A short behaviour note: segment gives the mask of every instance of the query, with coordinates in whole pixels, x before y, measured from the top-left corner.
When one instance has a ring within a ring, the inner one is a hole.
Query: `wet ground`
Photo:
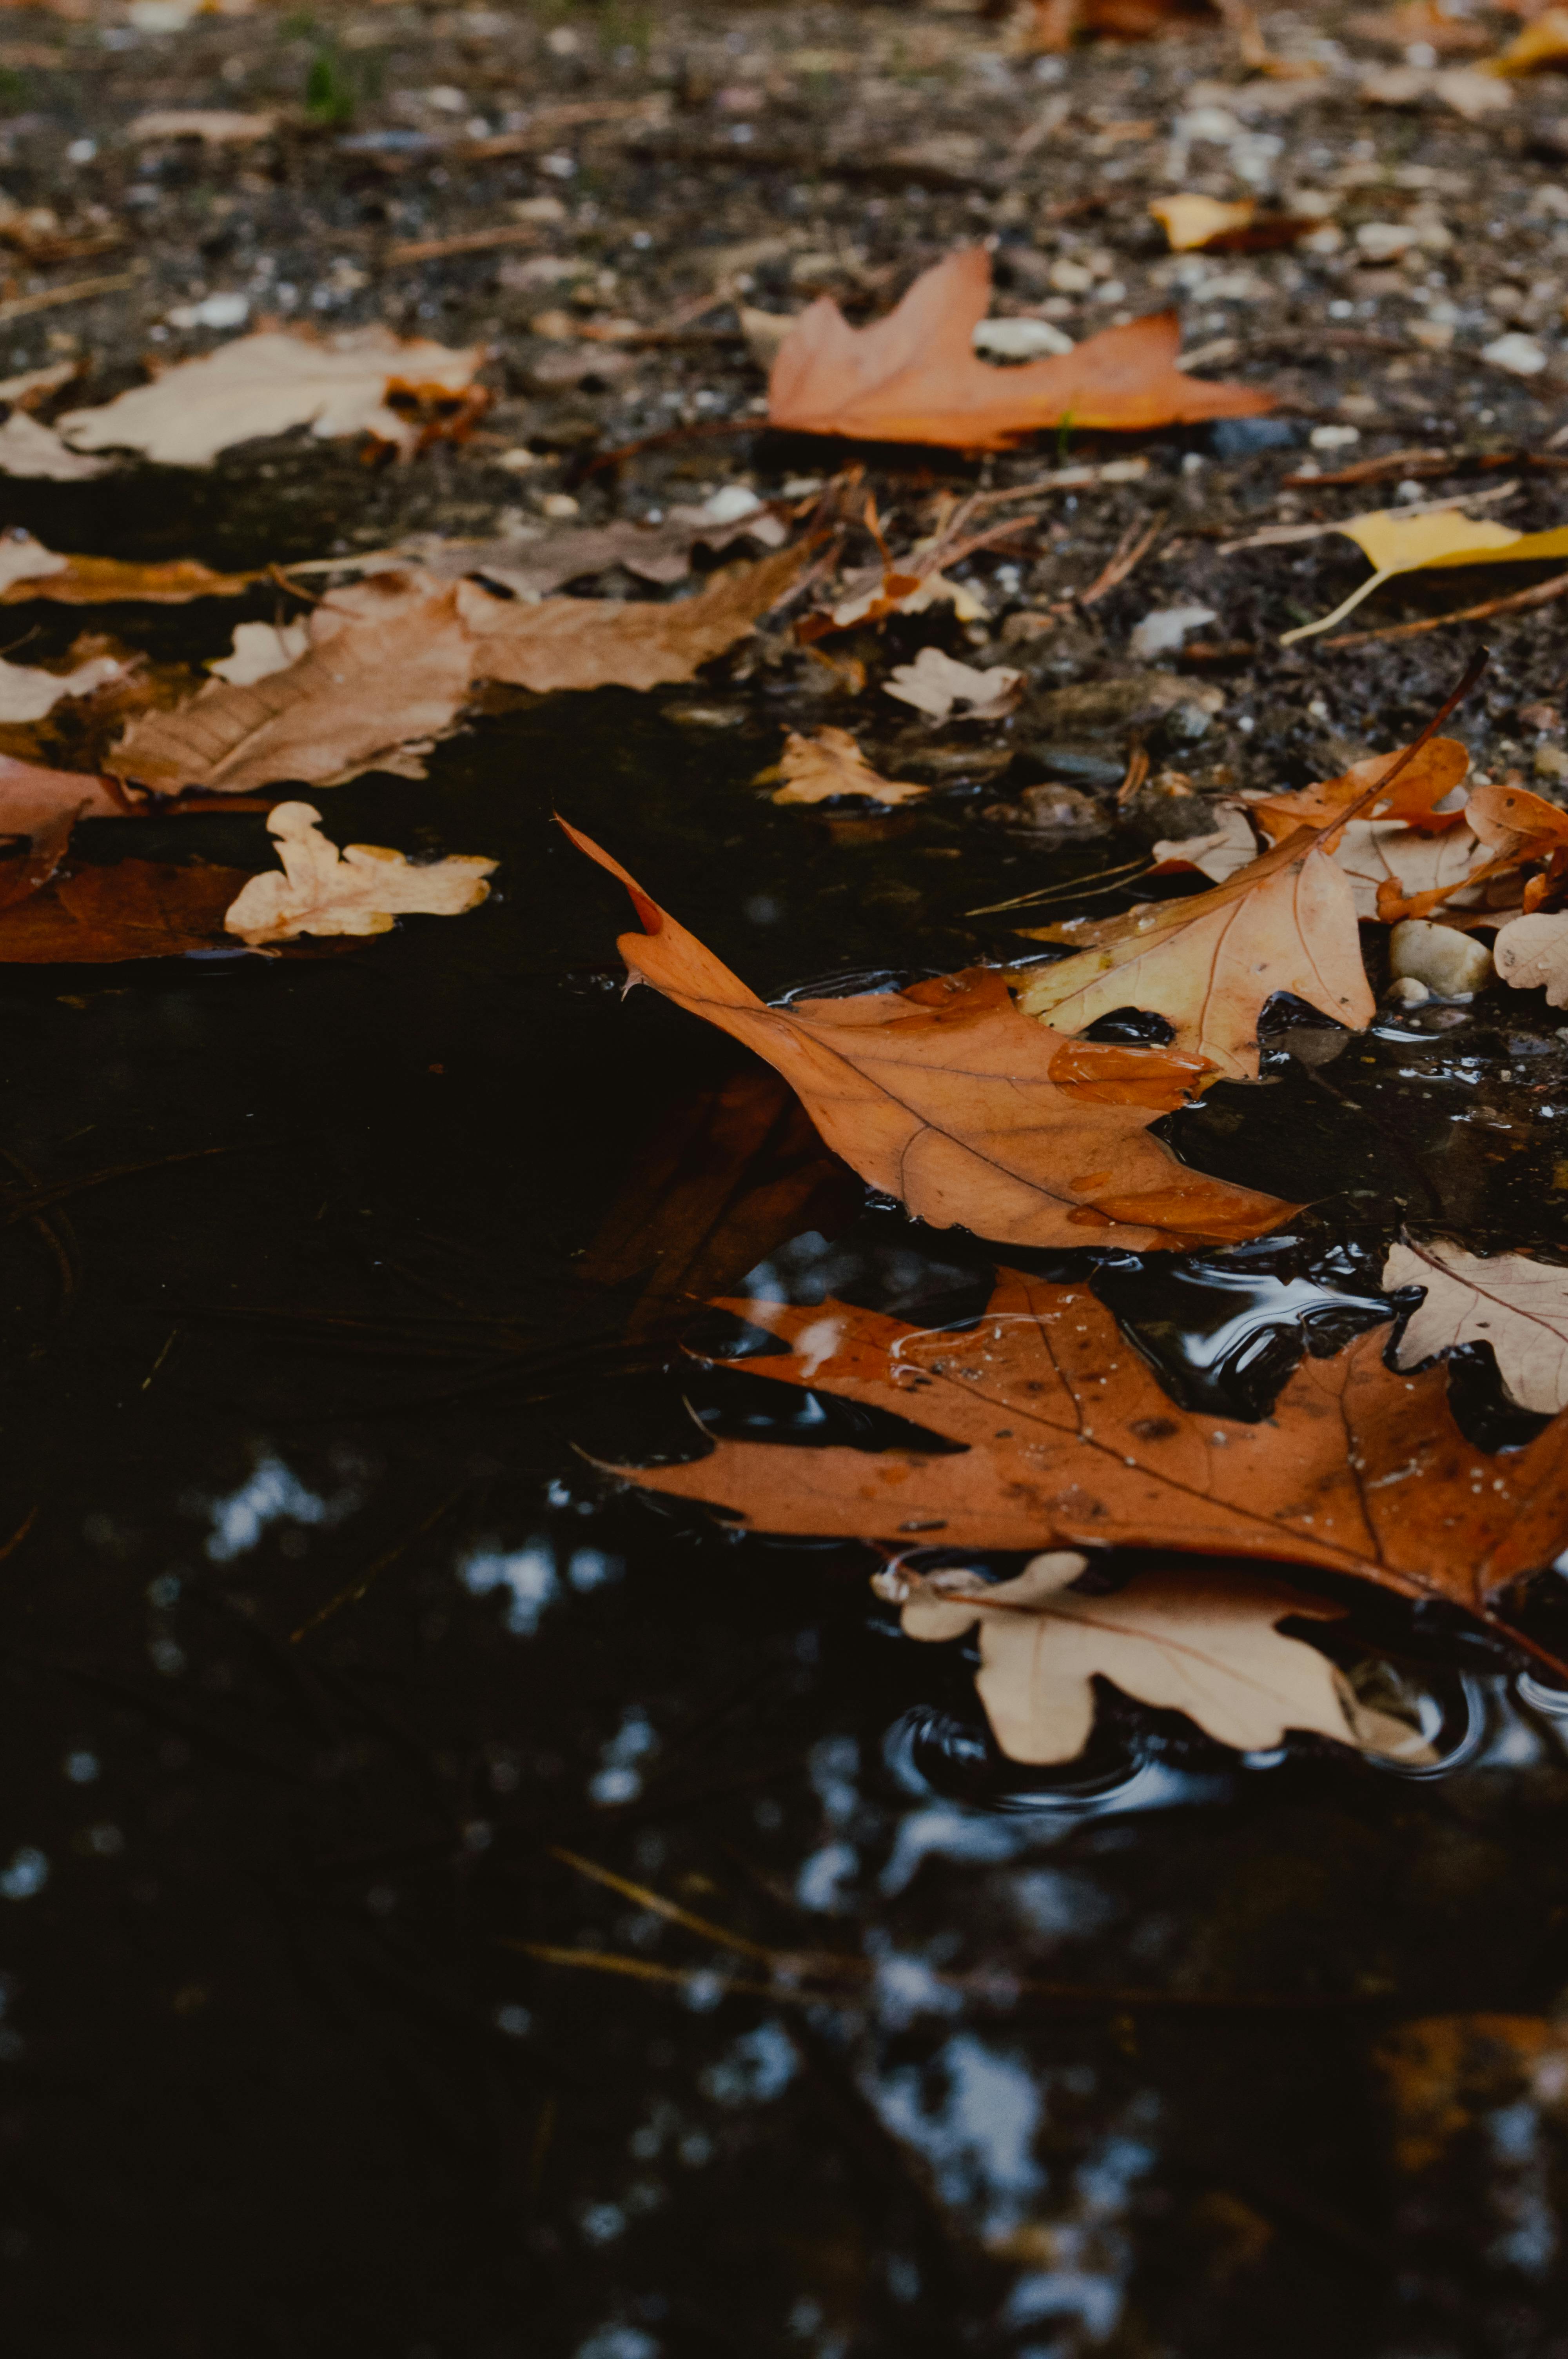
[[[1,2297],[10,2347],[30,2359],[1562,2359],[1568,1704],[1487,1639],[1433,1608],[1352,1596],[1323,1644],[1369,1694],[1403,1697],[1435,1756],[1386,1767],[1313,1738],[1245,1758],[1103,1687],[1091,1751],[1070,1772],[1021,1771],[987,1734],[966,1644],[916,1645],[871,1594],[877,1554],[855,1542],[789,1543],[616,1483],[603,1462],[687,1457],[742,1429],[785,1449],[844,1436],[721,1351],[691,1299],[752,1288],[961,1319],[983,1302],[985,1241],[908,1224],[829,1159],[759,1067],[641,991],[626,1001],[620,893],[550,825],[556,808],[611,849],[759,991],[939,971],[1024,949],[990,902],[1060,886],[1054,914],[1119,906],[1100,873],[1173,824],[1169,801],[1049,842],[986,815],[1063,771],[1037,704],[1007,727],[922,734],[772,641],[708,681],[641,696],[501,700],[439,750],[426,784],[374,776],[323,797],[331,833],[502,860],[492,899],[307,962],[243,957],[5,973]],[[94,397],[129,380],[169,306],[243,285],[294,285],[299,308],[496,336],[502,400],[474,444],[374,474],[349,452],[294,443],[242,454],[209,474],[8,485],[9,518],[57,548],[243,566],[501,523],[576,496],[586,519],[697,495],[727,479],[773,493],[834,462],[762,431],[693,438],[589,473],[596,454],[670,423],[731,415],[757,397],[731,313],[710,346],[644,352],[633,386],[540,388],[550,350],[491,258],[384,263],[397,234],[450,234],[562,191],[540,235],[626,280],[650,321],[701,291],[687,256],[793,220],[861,258],[834,284],[868,305],[971,223],[1057,252],[1044,210],[1084,195],[1141,309],[1159,142],[1107,139],[1124,115],[1165,122],[1184,77],[1238,71],[1218,35],[1037,71],[952,12],[202,18],[182,33],[17,16],[17,39],[83,53],[27,75],[1,173],[18,200],[123,207],[129,184],[147,277],[58,319],[95,357]],[[1222,784],[1312,777],[1401,739],[1458,675],[1463,630],[1344,654],[1280,653],[1282,624],[1327,610],[1360,560],[1323,540],[1229,559],[1221,542],[1281,515],[1314,418],[1359,424],[1340,456],[1457,443],[1542,453],[1563,402],[1435,352],[1388,360],[1302,346],[1332,301],[1402,334],[1409,288],[1368,293],[1331,256],[1249,258],[1286,358],[1236,364],[1292,392],[1293,440],[1172,432],[1141,482],[1063,500],[1013,579],[990,557],[966,569],[996,615],[974,661],[1028,656],[1043,696],[1125,670],[1142,614],[1178,598],[1211,603],[1226,654],[1184,675],[1225,689],[1200,740],[1152,743],[1198,798]],[[1565,1093],[1557,1015],[1536,994],[1380,1016],[1363,1038],[1276,1007],[1267,1089],[1220,1088],[1169,1131],[1195,1167],[1297,1197],[1313,1210],[1285,1235],[1227,1256],[1083,1256],[1077,1262],[1177,1400],[1262,1418],[1303,1349],[1333,1347],[1399,1307],[1379,1296],[1380,1252],[1403,1214],[1560,1254],[1567,1169],[1541,1108]],[[1504,282],[1463,206],[1496,196],[1510,261],[1563,234],[1521,209],[1548,182],[1551,98],[1530,91],[1502,127],[1310,107],[1288,133],[1304,155],[1373,146],[1380,208],[1419,193],[1410,170],[1468,172],[1446,283],[1461,313]],[[757,777],[783,725],[853,726],[875,754],[928,763],[930,801],[895,815],[775,807]],[[1484,692],[1454,725],[1500,777],[1552,748],[1567,659],[1552,608],[1500,625]],[[300,105],[340,72],[352,122],[289,126],[249,160],[157,152],[139,176],[115,127],[152,103]],[[647,152],[568,126],[512,159],[442,160],[449,101],[398,106],[397,88],[458,92],[473,141],[503,135],[508,108],[663,91]],[[262,864],[258,815],[94,824],[83,854]],[[1162,507],[1165,555],[1037,643],[1004,636],[1008,612],[1064,597]],[[811,163],[881,104],[885,145],[946,131],[979,145],[890,186]],[[119,610],[92,618],[130,643],[190,663],[218,654],[240,609]],[[1453,1397],[1483,1447],[1530,1437],[1485,1353],[1456,1367]],[[981,473],[949,455],[891,459],[876,477],[891,514]],[[985,178],[1065,87],[1080,110],[1013,185]],[[721,102],[757,55],[790,82],[766,110]],[[1362,619],[1413,617],[1456,596],[1412,583]],[[902,624],[861,650],[875,671],[933,636]],[[49,313],[16,320],[15,365],[49,358]],[[1530,1598],[1531,1627],[1562,1649],[1555,1575]],[[81,617],[44,618],[26,658],[62,652]],[[735,121],[785,159],[731,168]],[[1238,326],[1237,298],[1193,310],[1193,337]],[[1529,477],[1528,523],[1554,521],[1552,472]],[[995,462],[988,480],[1024,480],[1039,455]]]

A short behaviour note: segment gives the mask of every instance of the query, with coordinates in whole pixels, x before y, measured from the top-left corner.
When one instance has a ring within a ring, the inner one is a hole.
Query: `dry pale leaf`
[[[1442,1366],[1403,1375],[1384,1365],[1385,1331],[1373,1328],[1333,1357],[1303,1356],[1266,1418],[1256,1424],[1179,1408],[1090,1288],[1001,1268],[989,1308],[970,1327],[922,1327],[833,1299],[806,1308],[747,1299],[719,1306],[781,1340],[785,1351],[729,1363],[736,1370],[913,1419],[933,1442],[874,1451],[836,1444],[806,1449],[726,1436],[696,1462],[621,1472],[646,1489],[708,1502],[756,1531],[872,1538],[887,1546],[988,1549],[1137,1547],[1321,1566],[1413,1595],[1440,1595],[1476,1614],[1514,1581],[1554,1559],[1568,1538],[1568,1456],[1555,1426],[1521,1450],[1491,1455],[1470,1445],[1453,1420]]]
[[[769,386],[769,420],[786,429],[876,440],[934,443],[966,449],[1006,449],[1030,432],[1071,419],[1075,427],[1135,429],[1219,417],[1260,414],[1272,407],[1271,396],[1239,386],[1213,384],[1184,375],[1176,365],[1181,335],[1175,313],[1156,315],[1093,335],[1067,353],[1002,369],[987,364],[973,352],[972,333],[989,308],[991,266],[983,249],[952,254],[918,277],[893,311],[864,330],[851,329],[830,297],[820,298],[794,323],[774,361]]]
[[[15,665],[0,660],[0,723],[24,723],[41,719],[63,700],[89,695],[109,681],[120,678],[124,668],[116,658],[105,655],[91,658],[68,673],[55,673],[44,669]]]
[[[882,687],[885,693],[938,721],[946,720],[957,704],[968,707],[968,719],[997,719],[1014,708],[1025,675],[1005,666],[995,666],[982,671],[957,660],[932,645],[923,648],[913,663],[894,667]]]
[[[1076,1758],[1088,1742],[1095,1712],[1094,1679],[1101,1676],[1141,1702],[1183,1712],[1213,1740],[1241,1751],[1273,1749],[1290,1731],[1315,1733],[1348,1745],[1365,1744],[1352,1694],[1330,1660],[1312,1646],[1276,1628],[1283,1618],[1336,1620],[1346,1609],[1241,1568],[1175,1566],[1141,1571],[1113,1595],[1088,1595],[1069,1587],[1088,1561],[1074,1550],[1037,1555],[1016,1578],[990,1586],[963,1575],[938,1575],[920,1582],[901,1613],[905,1635],[922,1640],[950,1641],[978,1627],[981,1666],[975,1685],[998,1744],[1009,1758],[1040,1766]],[[1391,1721],[1379,1729],[1383,1750],[1408,1750],[1411,1731]]]
[[[1518,1253],[1482,1257],[1442,1239],[1413,1244],[1401,1239],[1390,1247],[1380,1283],[1385,1292],[1408,1285],[1425,1288],[1425,1298],[1406,1326],[1396,1356],[1396,1366],[1408,1370],[1467,1343],[1491,1344],[1509,1397],[1520,1407],[1541,1415],[1554,1415],[1568,1405],[1568,1267],[1540,1262]]]
[[[397,573],[382,573],[334,596],[314,610],[309,651],[286,668],[238,684],[216,678],[174,711],[150,712],[135,719],[107,760],[113,775],[164,794],[192,786],[211,792],[246,793],[291,778],[324,787],[371,770],[395,767],[405,776],[423,776],[417,751],[449,730],[470,689],[472,649],[458,612],[459,587]]]
[[[540,599],[570,582],[618,565],[643,580],[669,586],[690,573],[693,550],[700,545],[720,551],[739,538],[750,538],[769,549],[782,547],[786,528],[752,493],[729,485],[704,504],[671,506],[657,525],[622,519],[605,527],[526,532],[490,541],[445,541],[435,536],[416,536],[402,545],[402,554],[439,578],[481,577],[526,600]]]
[[[1256,201],[1224,201],[1197,192],[1181,192],[1152,201],[1147,211],[1163,227],[1171,251],[1179,252],[1201,249],[1229,234],[1249,228],[1257,213]]]
[[[1001,971],[984,968],[893,992],[767,1006],[590,840],[567,826],[573,842],[627,886],[646,931],[619,938],[630,974],[748,1045],[789,1081],[827,1145],[872,1185],[887,1190],[936,1227],[960,1223],[989,1239],[1036,1245],[1109,1242],[1134,1249],[1183,1237],[1253,1236],[1277,1225],[1292,1209],[1276,1199],[1209,1179],[1181,1165],[1145,1125],[1187,1102],[1206,1071],[1201,1061],[1169,1050],[1070,1039],[1020,1015]]]
[[[1535,913],[1515,918],[1498,929],[1492,951],[1498,974],[1504,983],[1517,989],[1544,989],[1549,1006],[1568,1007],[1568,912]]]
[[[1220,827],[1209,833],[1193,838],[1159,840],[1152,846],[1156,873],[1184,868],[1196,869],[1216,883],[1223,883],[1255,860],[1259,847],[1244,804],[1229,803],[1219,806]]]
[[[1568,557],[1568,527],[1523,535],[1490,519],[1468,518],[1452,507],[1414,516],[1393,510],[1371,512],[1330,527],[1355,541],[1371,561],[1375,572],[1326,616],[1281,635],[1281,645],[1288,645],[1334,627],[1384,582],[1404,572],[1495,562],[1513,562]]]
[[[443,410],[452,425],[467,423],[482,403],[474,381],[487,356],[486,348],[449,349],[428,340],[402,340],[382,326],[319,338],[302,332],[267,331],[236,339],[207,355],[177,364],[144,386],[133,388],[104,406],[69,412],[57,422],[65,440],[79,451],[130,448],[164,465],[202,466],[240,442],[306,427],[318,440],[366,432],[406,456],[440,428]]]
[[[399,915],[418,913],[453,917],[475,907],[490,894],[487,879],[498,864],[481,857],[453,855],[421,865],[411,864],[401,852],[354,843],[340,850],[320,832],[320,813],[306,802],[289,801],[276,806],[266,824],[277,845],[283,873],[265,872],[252,877],[225,913],[225,930],[254,945],[279,942],[303,935],[369,935],[390,930]]]
[[[472,642],[472,677],[542,691],[617,685],[640,690],[694,679],[701,665],[730,649],[792,587],[805,557],[804,542],[751,564],[728,569],[687,598],[666,603],[555,598],[535,603],[495,598],[468,581],[455,585],[458,611]]]
[[[1235,1079],[1254,1079],[1258,1071],[1257,1025],[1263,1005],[1276,993],[1292,993],[1353,1030],[1369,1023],[1376,1006],[1362,965],[1351,881],[1317,839],[1298,832],[1205,894],[1138,909],[1087,929],[1024,929],[1032,939],[1087,940],[1078,955],[1035,970],[1020,984],[1019,1009],[1076,1033],[1129,1004],[1161,1014],[1173,1027],[1175,1047],[1205,1059],[1215,1073]]]
[[[234,686],[244,686],[287,669],[305,655],[312,643],[308,621],[281,624],[248,622],[235,625],[230,655],[210,661],[207,668],[211,673]]]
[[[111,462],[81,454],[68,448],[55,430],[29,416],[25,410],[14,408],[0,429],[0,474],[19,478],[74,481],[90,479],[104,473]]]
[[[862,795],[885,805],[894,805],[928,793],[926,785],[885,780],[867,762],[851,734],[835,727],[822,726],[811,736],[790,732],[778,766],[784,781],[771,798],[776,803],[816,803],[841,795]]]

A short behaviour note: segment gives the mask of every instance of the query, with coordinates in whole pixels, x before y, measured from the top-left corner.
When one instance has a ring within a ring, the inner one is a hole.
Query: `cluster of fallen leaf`
[[[708,1503],[763,1531],[855,1536],[881,1545],[914,1636],[981,1628],[982,1694],[1003,1749],[1028,1762],[1067,1759],[1088,1733],[1087,1673],[1098,1670],[1154,1704],[1176,1704],[1222,1742],[1255,1748],[1304,1727],[1388,1754],[1416,1742],[1359,1720],[1322,1658],[1274,1630],[1281,1614],[1313,1610],[1222,1565],[1141,1577],[1112,1599],[1067,1587],[1087,1560],[1059,1550],[1128,1548],[1318,1567],[1414,1596],[1441,1597],[1496,1624],[1500,1594],[1555,1555],[1568,1537],[1568,1457],[1556,1422],[1526,1447],[1491,1455],[1465,1440],[1450,1411],[1443,1358],[1465,1343],[1490,1343],[1509,1398],[1553,1418],[1568,1405],[1568,1269],[1519,1254],[1482,1257],[1438,1237],[1392,1245],[1383,1286],[1422,1290],[1391,1362],[1377,1332],[1329,1359],[1304,1361],[1262,1424],[1182,1409],[1088,1288],[1001,1269],[989,1310],[971,1326],[925,1330],[837,1300],[805,1310],[747,1299],[721,1306],[780,1340],[760,1372],[914,1419],[950,1449],[795,1450],[725,1438],[699,1462],[636,1473],[643,1485]],[[1290,994],[1351,1030],[1373,1017],[1357,915],[1397,919],[1502,884],[1516,910],[1498,932],[1498,970],[1512,984],[1568,983],[1568,914],[1554,908],[1568,866],[1568,816],[1519,788],[1483,786],[1459,802],[1468,756],[1454,741],[1433,737],[1314,788],[1236,807],[1268,848],[1222,847],[1228,872],[1207,891],[1049,931],[1072,954],[1030,969],[979,968],[901,991],[765,1006],[587,838],[573,840],[629,886],[643,929],[620,941],[629,973],[747,1044],[788,1080],[826,1143],[865,1180],[935,1226],[960,1224],[1004,1248],[1103,1245],[1139,1251],[1257,1237],[1303,1208],[1189,1170],[1148,1126],[1218,1079],[1257,1082],[1259,1016],[1275,994]],[[1051,1551],[999,1590],[976,1573],[922,1580],[903,1559],[928,1549]],[[1163,1018],[1165,1046],[1093,1038],[1100,1019],[1134,1009]],[[848,740],[818,756],[849,769]]]

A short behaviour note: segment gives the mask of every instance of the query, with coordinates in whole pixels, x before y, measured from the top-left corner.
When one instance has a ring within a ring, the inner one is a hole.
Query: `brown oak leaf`
[[[1276,1199],[1189,1171],[1146,1127],[1153,1117],[1186,1103],[1207,1071],[1202,1060],[1176,1051],[1073,1039],[1020,1014],[1000,970],[977,969],[901,991],[767,1006],[589,838],[566,826],[570,841],[627,886],[646,931],[619,939],[630,974],[748,1045],[789,1081],[827,1144],[871,1184],[899,1197],[914,1214],[940,1227],[958,1223],[999,1242],[1042,1246],[1110,1241],[1131,1247],[1190,1238],[1235,1239],[1263,1234],[1296,1209]]]
[[[780,1338],[786,1350],[737,1364],[743,1371],[895,1413],[933,1434],[938,1449],[801,1448],[726,1438],[695,1464],[619,1471],[643,1487],[708,1503],[761,1532],[851,1536],[905,1548],[928,1545],[993,1549],[1144,1547],[1320,1566],[1414,1596],[1435,1595],[1479,1614],[1502,1588],[1553,1558],[1568,1538],[1568,1454],[1555,1423],[1525,1450],[1490,1456],[1470,1446],[1452,1419],[1442,1367],[1400,1375],[1383,1364],[1384,1334],[1375,1329],[1330,1359],[1303,1358],[1267,1419],[1255,1424],[1178,1409],[1092,1292],[1000,1269],[988,1310],[968,1329],[924,1328],[832,1299],[810,1309],[745,1299],[719,1306]]]

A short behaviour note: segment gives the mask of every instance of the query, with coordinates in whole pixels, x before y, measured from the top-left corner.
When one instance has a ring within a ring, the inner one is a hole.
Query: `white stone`
[[[1348,448],[1360,440],[1360,429],[1346,425],[1320,425],[1313,429],[1310,439],[1313,449],[1332,451]]]
[[[1388,995],[1390,1003],[1402,1006],[1415,1006],[1428,1002],[1432,995],[1425,984],[1411,976],[1402,976],[1393,983]]]
[[[1469,996],[1485,986],[1494,974],[1492,953],[1486,946],[1454,929],[1418,919],[1405,919],[1395,925],[1390,933],[1390,972],[1396,981],[1408,979],[1424,984],[1432,995],[1442,997]]]
[[[972,342],[976,351],[1000,359],[1025,361],[1047,355],[1060,355],[1074,350],[1074,340],[1048,321],[1036,318],[1004,318],[981,321],[973,331]]]
[[[1373,221],[1361,223],[1356,230],[1356,242],[1368,257],[1377,262],[1394,259],[1405,253],[1415,241],[1413,231],[1407,224]]]
[[[1518,331],[1511,331],[1482,348],[1481,358],[1498,366],[1519,375],[1530,375],[1544,370],[1548,364],[1548,355],[1541,344],[1533,338]]]
[[[1148,662],[1180,649],[1188,633],[1217,619],[1215,610],[1195,604],[1149,613],[1140,621],[1130,635],[1130,648],[1135,658]]]

